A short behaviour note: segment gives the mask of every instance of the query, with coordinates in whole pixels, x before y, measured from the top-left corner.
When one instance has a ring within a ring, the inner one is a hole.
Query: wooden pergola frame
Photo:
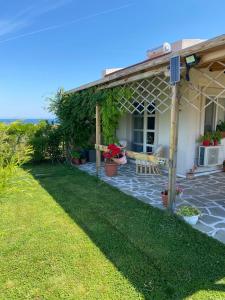
[[[96,86],[100,89],[112,88],[118,86],[133,85],[135,82],[147,80],[168,73],[168,66],[171,56],[170,54],[153,60],[148,60],[141,63],[115,72],[99,80],[69,91],[66,93],[74,93],[91,87]],[[171,109],[170,137],[169,160],[160,157],[161,163],[169,167],[169,210],[173,212],[176,195],[176,179],[177,157],[178,131],[179,107],[181,100],[192,106],[194,109],[199,109],[193,102],[193,100],[180,93],[180,84],[171,86],[171,103],[168,105],[166,110]],[[180,55],[182,63],[184,61],[185,57],[192,54],[197,54],[201,59],[200,63],[197,67],[201,73],[211,81],[216,80],[210,76],[202,69],[212,66],[212,62],[219,62],[219,64],[224,66],[220,72],[225,72],[225,35],[223,35],[218,37],[179,51],[175,54],[171,55]],[[101,159],[101,151],[105,151],[105,146],[101,145],[101,125],[100,106],[96,104],[96,171],[98,175]],[[150,155],[137,153],[129,150],[127,153],[129,157],[141,160],[155,161],[155,157]],[[187,91],[195,89],[198,96],[203,94],[205,90],[195,86],[192,82],[188,82],[186,87]],[[161,113],[165,112],[164,111],[157,110]],[[224,92],[225,90],[225,86],[223,86]],[[164,102],[161,99],[161,104]]]
[[[177,142],[179,107],[178,91],[179,85],[170,85],[169,80],[164,79],[167,77],[164,73],[168,70],[165,68],[158,70],[155,74],[151,71],[151,77],[146,77],[142,78],[135,76],[135,78],[140,80],[131,80],[120,87],[122,88],[132,85],[132,96],[134,97],[134,101],[137,102],[136,94],[140,101],[139,105],[142,105],[144,101],[151,105],[151,109],[159,112],[160,113],[164,113],[169,109],[171,109],[171,118],[170,141],[169,159],[132,151],[126,151],[126,153],[129,158],[157,163],[169,168],[169,182],[168,186],[169,198],[169,210],[173,212],[176,195],[176,178],[177,146]],[[101,125],[100,107],[98,103],[96,106],[96,146],[95,144],[96,152],[96,173],[98,177],[101,161],[101,151],[106,151],[107,146],[101,144]],[[135,110],[142,113],[144,108],[142,110],[138,111],[138,105],[136,108],[131,100],[131,102],[120,105],[122,110],[126,109],[129,113],[133,113]],[[162,109],[158,108],[163,104],[166,108]],[[152,90],[147,90],[146,85],[152,88]],[[104,88],[112,88],[112,85],[110,85]],[[158,100],[158,107],[154,102]],[[169,100],[170,104],[166,104],[164,103]],[[162,91],[159,87],[163,85]],[[122,98],[121,102],[127,100]],[[155,96],[153,91],[157,92]],[[159,98],[161,95],[162,99]]]

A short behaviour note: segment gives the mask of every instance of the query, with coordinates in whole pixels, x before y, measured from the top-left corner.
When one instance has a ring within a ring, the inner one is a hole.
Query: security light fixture
[[[199,61],[199,60],[195,54],[188,56],[185,58],[186,65],[191,66],[192,66],[198,63]]]
[[[193,67],[193,66],[198,64],[200,60],[200,56],[199,58],[196,54],[191,54],[193,55],[190,55],[186,57],[185,56],[186,70],[186,80],[189,81],[190,81],[190,75],[189,77],[190,68]]]

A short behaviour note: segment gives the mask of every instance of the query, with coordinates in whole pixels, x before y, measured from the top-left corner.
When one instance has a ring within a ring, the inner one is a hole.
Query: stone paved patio
[[[219,173],[198,177],[192,180],[188,180],[181,178],[177,179],[178,184],[184,191],[181,199],[177,201],[177,208],[181,205],[191,205],[201,209],[201,216],[198,223],[193,227],[225,243],[225,173]],[[133,196],[146,203],[158,208],[163,209],[161,202],[161,191],[167,187],[168,177],[166,174],[162,175],[137,175],[135,172],[135,164],[129,164],[119,167],[118,177],[109,177],[105,176],[103,166],[100,170],[100,178],[111,185],[116,187],[125,193]],[[85,171],[92,175],[96,174],[94,163],[89,163],[80,166],[80,169]]]

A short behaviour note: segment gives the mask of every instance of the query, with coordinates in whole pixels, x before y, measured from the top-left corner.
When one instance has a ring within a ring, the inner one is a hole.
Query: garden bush
[[[24,179],[17,175],[19,167],[30,160],[32,153],[32,147],[29,145],[27,140],[24,135],[20,134],[17,135],[14,130],[12,131],[10,130],[10,126],[5,125],[0,123],[0,193],[1,199],[3,194],[19,189]]]
[[[119,109],[119,102],[122,97],[126,97],[127,100],[130,100],[132,94],[128,88],[121,89],[116,87],[111,89],[100,90],[96,88],[90,88],[79,92],[67,94],[61,88],[54,97],[50,98],[49,111],[54,113],[57,117],[60,123],[61,129],[63,133],[67,150],[75,149],[78,150],[80,149],[89,148],[95,144],[95,114],[96,104],[99,104],[101,108],[101,125],[102,129],[103,143],[108,144],[117,142],[116,131],[120,118],[124,112],[123,110]]]
[[[8,138],[14,139],[18,146],[19,145],[28,144],[33,150],[30,160],[34,162],[40,162],[46,160],[50,160],[54,161],[61,160],[64,155],[64,144],[62,132],[60,125],[52,124],[46,121],[41,121],[37,124],[26,124],[20,121],[16,121],[8,125],[1,123],[1,128],[4,129],[7,134]]]

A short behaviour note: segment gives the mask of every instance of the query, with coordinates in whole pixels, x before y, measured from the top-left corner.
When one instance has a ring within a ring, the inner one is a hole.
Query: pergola
[[[132,93],[132,101],[128,101],[125,97],[120,99],[119,108],[133,114],[134,112],[142,114],[146,109],[150,114],[156,111],[162,115],[169,110],[171,115],[170,122],[170,136],[169,159],[163,158],[157,158],[151,155],[143,154],[131,151],[126,151],[129,157],[141,160],[154,161],[158,160],[163,165],[168,167],[169,171],[169,184],[168,188],[169,194],[169,210],[173,211],[176,194],[176,178],[177,150],[179,109],[188,106],[200,112],[206,109],[213,102],[225,112],[225,107],[219,101],[219,97],[225,97],[225,34],[218,37],[179,51],[175,53],[169,54],[152,60],[148,60],[138,64],[115,72],[97,81],[90,83],[68,92],[69,93],[80,91],[96,85],[100,89],[104,89],[116,87],[124,88],[129,87]],[[181,70],[181,81],[171,86],[168,68],[171,57],[176,55],[180,56],[182,65]],[[96,109],[96,170],[99,170],[101,158],[100,151],[104,150],[105,146],[101,145],[101,123],[100,108],[97,104]],[[192,68],[190,72],[191,76],[188,82],[185,77],[186,72],[185,57],[194,54],[200,58],[200,62]],[[204,96],[210,100],[206,103],[202,104],[201,99]],[[210,91],[212,87],[216,92],[212,97]]]

